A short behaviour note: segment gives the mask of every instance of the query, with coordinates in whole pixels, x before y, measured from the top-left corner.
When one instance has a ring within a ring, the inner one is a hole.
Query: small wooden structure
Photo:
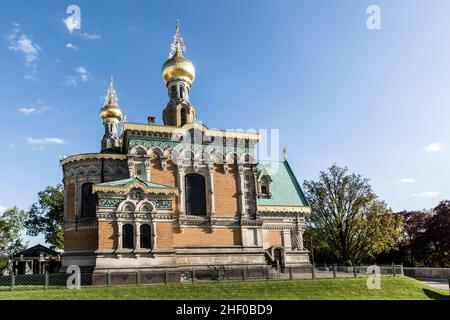
[[[17,253],[10,261],[13,274],[17,275],[32,274],[57,273],[61,266],[61,254],[58,252],[39,244],[30,248],[29,248]]]

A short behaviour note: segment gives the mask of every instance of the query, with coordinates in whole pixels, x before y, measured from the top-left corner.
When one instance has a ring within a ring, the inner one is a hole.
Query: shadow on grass
[[[424,293],[430,298],[434,300],[450,300],[450,295],[443,295],[439,293],[437,293],[428,289],[423,289]]]

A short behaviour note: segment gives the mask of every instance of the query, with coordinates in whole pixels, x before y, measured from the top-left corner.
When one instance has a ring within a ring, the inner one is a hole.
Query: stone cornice
[[[204,131],[207,135],[219,137],[246,139],[255,140],[260,141],[260,134],[251,132],[241,132],[222,130],[215,130],[209,129],[205,126],[201,124],[196,122],[188,124],[182,127],[166,126],[157,125],[151,124],[144,124],[125,122],[123,131],[126,132],[127,130],[136,131],[154,132],[169,133],[174,133],[183,134],[193,128],[198,129]]]
[[[65,165],[69,163],[84,160],[101,159],[122,160],[126,160],[128,155],[124,154],[118,154],[98,153],[92,153],[90,154],[83,154],[70,156],[65,158],[61,160],[61,165]]]
[[[128,193],[134,188],[138,188],[142,190],[146,194],[160,194],[169,195],[171,194],[178,195],[178,189],[170,187],[149,187],[143,183],[138,181],[134,181],[134,182],[124,186],[118,186],[96,185],[93,186],[93,193],[99,192],[110,193],[119,193],[121,194]]]

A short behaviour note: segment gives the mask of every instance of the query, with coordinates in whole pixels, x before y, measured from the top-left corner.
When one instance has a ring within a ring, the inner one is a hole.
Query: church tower
[[[195,78],[195,69],[193,63],[182,55],[185,50],[184,42],[180,34],[178,21],[177,19],[176,27],[176,31],[169,56],[162,69],[162,76],[168,91],[169,101],[163,113],[163,117],[164,125],[180,127],[188,123],[196,122],[196,113],[195,108],[191,105],[189,97],[190,95],[191,86]]]
[[[108,90],[104,105],[100,112],[100,116],[103,122],[105,131],[102,141],[101,146],[101,152],[103,153],[120,151],[120,144],[118,130],[120,122],[122,118],[122,112],[118,105],[117,100],[117,95],[113,85],[113,80],[112,75],[110,81],[110,86]]]

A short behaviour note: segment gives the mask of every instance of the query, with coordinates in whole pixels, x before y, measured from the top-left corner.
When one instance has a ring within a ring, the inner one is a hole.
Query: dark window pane
[[[145,224],[140,226],[140,247],[146,249],[150,249],[151,247],[151,229],[149,225]]]
[[[261,193],[263,194],[267,194],[267,187],[265,186],[261,186]]]
[[[82,187],[82,204],[81,217],[84,218],[95,217],[96,213],[96,201],[95,197],[92,192],[92,188],[93,184],[91,183],[84,183]]]
[[[205,180],[202,175],[194,174],[190,174],[185,176],[186,194],[186,214],[191,215],[206,215],[206,201]]]
[[[122,228],[122,247],[126,249],[133,249],[134,247],[134,237],[133,226],[130,224],[125,224]]]

